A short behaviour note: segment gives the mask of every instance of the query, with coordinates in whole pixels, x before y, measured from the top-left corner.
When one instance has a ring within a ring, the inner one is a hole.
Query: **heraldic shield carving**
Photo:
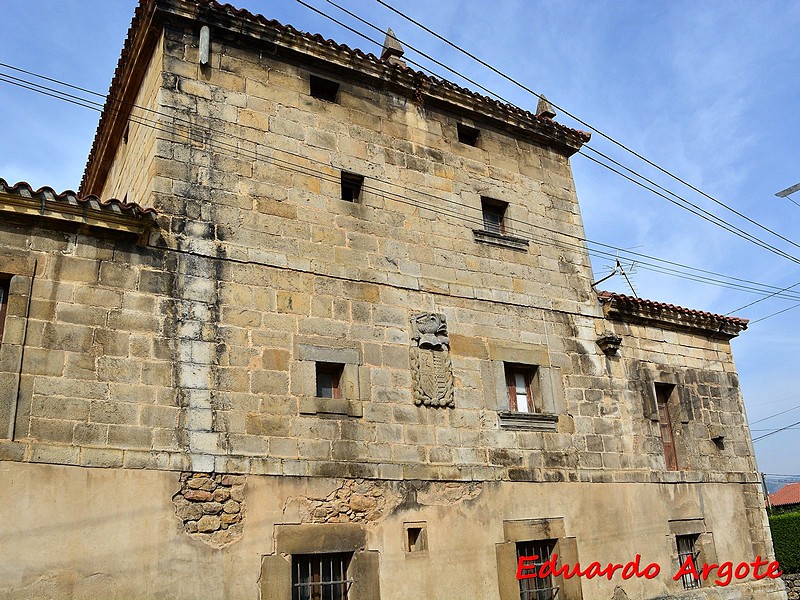
[[[436,407],[454,407],[453,394],[453,380],[452,367],[449,352],[449,341],[445,315],[436,313],[424,313],[412,317],[412,335],[411,362],[414,385],[414,404]]]

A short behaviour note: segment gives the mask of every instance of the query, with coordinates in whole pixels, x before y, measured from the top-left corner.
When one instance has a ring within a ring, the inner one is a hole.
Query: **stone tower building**
[[[398,599],[591,600],[665,598],[777,600],[786,596],[777,579],[732,579],[728,585],[673,575],[689,554],[701,563],[748,562],[773,554],[729,340],[746,327],[746,321],[595,291],[568,159],[590,136],[556,123],[545,105],[537,116],[407,68],[391,34],[380,58],[210,0],[143,0],[130,28],[78,195],[0,181],[0,460],[1,539],[0,598]],[[657,577],[547,576],[517,579],[518,556],[569,564],[651,562],[661,570]]]

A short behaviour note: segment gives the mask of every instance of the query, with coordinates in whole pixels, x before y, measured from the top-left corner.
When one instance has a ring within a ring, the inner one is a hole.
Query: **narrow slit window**
[[[10,284],[11,276],[0,273],[0,342],[2,342],[4,328],[7,312],[10,288]]]
[[[679,562],[681,566],[691,557],[692,562],[696,569],[699,552],[696,548],[698,535],[692,534],[690,535],[680,535],[676,536]],[[695,589],[701,587],[701,580],[694,577],[692,573],[686,573],[680,576],[684,589]]]
[[[483,197],[481,200],[484,226],[484,231],[494,234],[501,235],[505,234],[505,216],[507,208],[507,203],[492,199]]]
[[[341,174],[341,199],[346,201],[357,202],[360,200],[364,181],[364,176],[357,174],[343,171]]]
[[[319,398],[327,398],[338,399],[342,397],[341,392],[341,378],[343,370],[343,365],[331,363],[316,363],[316,396]]]
[[[338,95],[340,84],[336,82],[313,75],[310,75],[310,95],[318,99],[334,103],[338,101]]]
[[[472,146],[477,146],[480,134],[480,130],[462,123],[457,123],[457,131],[458,141],[461,143]]]

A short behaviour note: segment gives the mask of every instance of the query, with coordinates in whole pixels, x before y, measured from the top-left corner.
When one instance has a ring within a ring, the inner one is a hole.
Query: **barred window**
[[[556,540],[536,540],[535,541],[516,542],[517,556],[518,561],[521,557],[526,557],[526,564],[530,570],[534,570],[538,573],[540,567],[551,558],[555,545]],[[554,585],[552,574],[544,578],[536,577],[518,580],[520,588],[520,600],[558,600],[558,594],[559,588]]]
[[[336,554],[322,554],[296,555],[292,557],[292,600],[347,600],[350,587],[354,580],[349,578],[347,573],[352,553],[338,553]]]
[[[695,549],[698,536],[693,534],[691,535],[680,535],[676,536],[679,561],[680,565],[684,564],[687,558],[691,557],[692,562],[697,570],[697,558],[700,552]],[[681,578],[684,589],[695,589],[701,587],[701,580],[697,578],[691,573],[684,573]]]

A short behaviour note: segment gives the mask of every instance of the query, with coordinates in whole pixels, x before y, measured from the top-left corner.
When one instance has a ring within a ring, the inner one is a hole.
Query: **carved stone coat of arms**
[[[445,315],[436,313],[424,313],[415,316],[412,320],[412,335],[411,362],[414,386],[414,404],[436,407],[454,407],[453,394],[453,380],[452,367],[449,352],[449,342]]]

